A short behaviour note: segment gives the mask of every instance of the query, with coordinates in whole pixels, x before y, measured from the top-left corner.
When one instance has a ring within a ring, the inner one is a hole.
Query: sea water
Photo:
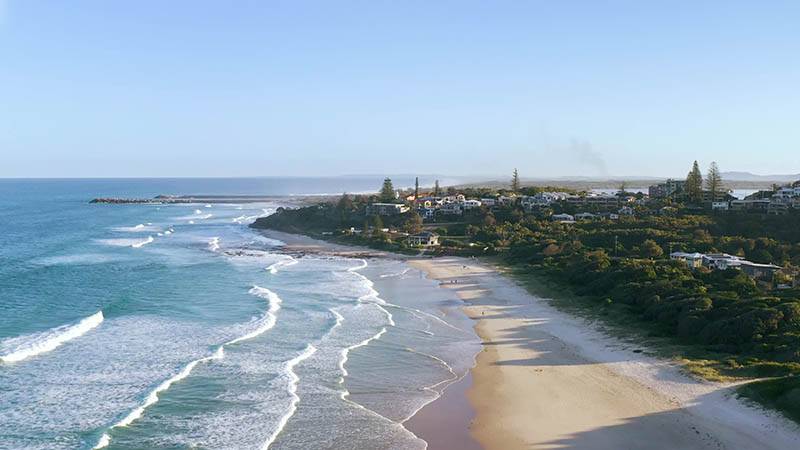
[[[362,182],[319,180],[305,183],[305,193],[287,181],[249,179],[238,184],[232,180],[0,180],[0,448],[110,448],[309,449],[313,448],[420,449],[427,445],[404,427],[402,423],[467,372],[479,347],[470,320],[459,311],[460,300],[402,261],[282,254],[279,242],[266,238],[246,226],[256,218],[274,212],[279,203],[230,205],[88,204],[91,197],[146,197],[161,194],[312,194],[357,189]]]

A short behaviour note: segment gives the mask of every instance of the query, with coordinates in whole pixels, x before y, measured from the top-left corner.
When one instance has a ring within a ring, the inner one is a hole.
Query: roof
[[[421,237],[428,238],[433,237],[437,237],[439,236],[434,233],[428,232],[423,232],[415,234],[414,233],[413,237]]]

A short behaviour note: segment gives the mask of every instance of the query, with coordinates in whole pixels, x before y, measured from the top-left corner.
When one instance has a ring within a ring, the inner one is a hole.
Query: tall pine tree
[[[381,202],[391,202],[395,200],[395,191],[392,182],[390,178],[385,178],[382,188],[379,195]]]
[[[706,187],[710,195],[711,201],[716,201],[720,197],[722,190],[722,178],[718,167],[716,162],[712,162],[708,170],[706,180]]]
[[[440,189],[439,180],[437,180],[435,181],[434,190],[434,197],[439,197],[440,193]]]
[[[703,179],[697,162],[695,159],[692,170],[688,173],[686,181],[686,192],[690,201],[697,203],[701,203],[703,198],[702,195]]]
[[[419,203],[419,181],[418,177],[415,177],[415,203]]]
[[[513,174],[511,186],[511,190],[515,193],[518,193],[520,189],[520,182],[518,172],[516,168],[515,167]]]

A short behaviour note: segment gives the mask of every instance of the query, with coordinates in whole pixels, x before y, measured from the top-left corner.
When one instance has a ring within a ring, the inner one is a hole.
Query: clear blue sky
[[[515,1],[359,1],[78,1],[0,0],[0,177],[59,176],[234,176],[380,173],[507,174],[516,166],[523,177],[566,175],[684,175],[695,158],[705,167],[714,159],[723,169],[762,173],[800,173],[800,2]]]

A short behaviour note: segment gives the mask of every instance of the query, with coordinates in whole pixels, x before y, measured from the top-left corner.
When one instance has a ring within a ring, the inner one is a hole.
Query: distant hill
[[[739,181],[771,182],[792,182],[800,180],[800,174],[776,175],[759,175],[747,172],[733,171],[729,172],[721,172],[722,180]]]

